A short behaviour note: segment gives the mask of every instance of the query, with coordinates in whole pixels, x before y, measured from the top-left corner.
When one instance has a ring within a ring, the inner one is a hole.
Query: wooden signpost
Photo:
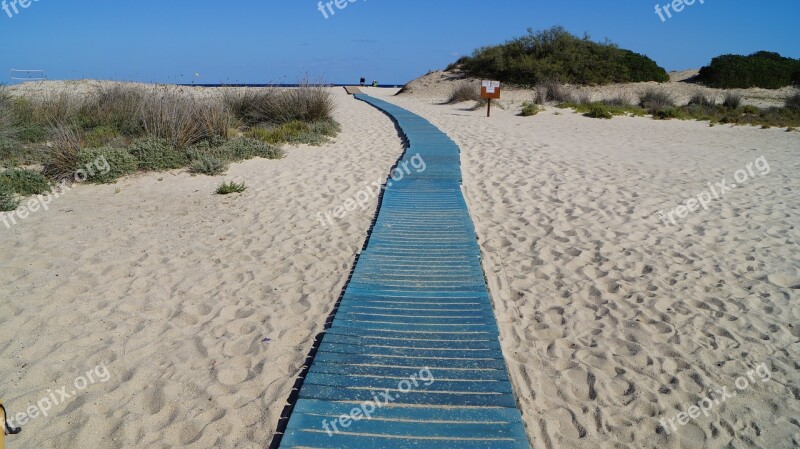
[[[481,99],[488,99],[487,117],[491,117],[491,105],[492,99],[500,99],[500,81],[490,81],[486,80],[482,81],[481,92]]]

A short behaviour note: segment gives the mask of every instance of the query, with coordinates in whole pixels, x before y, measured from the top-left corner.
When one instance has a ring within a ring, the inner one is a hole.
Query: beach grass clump
[[[99,161],[104,161],[104,166],[108,170],[93,170],[87,173],[87,181],[92,183],[103,184],[114,183],[118,178],[132,173],[136,171],[138,167],[138,160],[126,150],[112,147],[101,147],[99,148],[82,149],[78,152],[77,159],[77,164],[73,168],[73,174],[84,169],[88,166],[97,166]]]
[[[477,84],[472,82],[462,81],[453,86],[449,95],[449,97],[445,104],[453,104],[471,101],[481,101],[480,88]]]
[[[728,92],[725,96],[723,101],[723,105],[725,108],[734,110],[739,108],[742,103],[742,99],[741,95]]]
[[[520,116],[526,117],[531,116],[535,116],[544,109],[539,105],[534,102],[524,102],[521,109]]]
[[[141,121],[145,135],[166,140],[173,147],[184,150],[199,142],[227,137],[231,118],[221,102],[201,99],[181,93],[166,90],[157,95],[150,95],[146,97],[141,106]]]
[[[64,124],[57,124],[51,131],[50,139],[51,145],[46,154],[43,166],[43,174],[51,178],[60,179],[71,177],[74,173],[75,167],[78,166],[78,156],[82,146],[77,133],[72,126]]]
[[[18,121],[13,104],[14,103],[13,99],[5,86],[0,86],[0,142],[8,142],[17,137],[17,127]]]
[[[249,130],[245,135],[251,138],[275,145],[286,143],[295,145],[300,144],[306,144],[315,146],[319,146],[327,142],[329,137],[335,137],[341,129],[339,123],[327,120],[312,122],[292,121],[281,125],[268,127],[256,127]]]
[[[184,167],[189,164],[189,158],[186,151],[182,151],[178,150],[167,142],[167,140],[150,137],[144,137],[133,141],[128,147],[128,152],[136,158],[139,170],[152,171],[156,171],[176,169]]]
[[[789,97],[785,100],[785,108],[794,111],[800,111],[800,92],[798,92],[793,95]]]
[[[670,93],[664,90],[649,88],[640,97],[639,105],[649,113],[654,115],[660,111],[676,107],[675,106],[675,102]]]
[[[227,195],[237,193],[242,193],[248,189],[245,183],[225,182],[220,185],[216,190],[216,194],[221,195]]]
[[[14,211],[19,207],[20,201],[12,190],[8,189],[4,185],[0,184],[0,212],[7,211]]]
[[[271,124],[278,125],[294,121],[309,122],[328,120],[333,120],[334,100],[330,92],[322,85],[314,85],[308,82],[302,82],[298,88],[286,89],[270,88],[258,91],[252,90],[236,90],[226,91],[223,95],[223,101],[227,111],[244,123],[253,126],[260,124]]]
[[[688,105],[698,106],[704,108],[712,108],[716,107],[716,98],[709,96],[707,96],[702,93],[698,92],[693,95],[689,100]]]
[[[534,85],[534,103],[542,105],[550,102],[559,103],[588,103],[590,100],[588,93],[580,92],[569,88],[554,80],[544,80]]]
[[[39,172],[28,169],[11,169],[0,172],[0,187],[6,190],[22,196],[26,196],[42,194],[50,190],[50,181]]]
[[[229,164],[226,160],[210,155],[204,155],[192,161],[189,167],[189,172],[193,174],[202,174],[210,176],[215,176],[223,174],[227,171]]]

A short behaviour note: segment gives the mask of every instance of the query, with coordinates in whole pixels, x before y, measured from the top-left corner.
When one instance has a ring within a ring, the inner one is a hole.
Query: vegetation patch
[[[724,89],[757,87],[769,89],[777,89],[787,86],[800,84],[800,59],[795,59],[784,57],[777,53],[765,51],[761,51],[748,56],[736,55],[724,55],[714,58],[709,65],[702,68],[697,77],[697,81],[707,86]]]
[[[533,102],[523,102],[522,109],[520,115],[525,117],[532,116],[536,115],[543,110],[540,106]]]
[[[0,188],[24,196],[43,194],[50,190],[50,181],[40,173],[32,170],[24,169],[12,169],[0,172]]]
[[[87,173],[87,181],[100,184],[111,183],[115,182],[118,178],[136,171],[138,167],[138,160],[126,150],[109,147],[100,147],[102,148],[84,149],[79,151],[77,157],[77,165],[73,167],[73,173],[83,170],[88,166],[95,167],[91,172]],[[102,167],[105,169],[100,169],[98,161],[102,161]]]
[[[20,200],[15,196],[14,192],[8,189],[0,184],[0,211],[12,211],[16,210],[20,203]]]
[[[227,182],[222,184],[217,188],[216,193],[220,195],[226,195],[236,193],[242,193],[247,190],[247,188],[244,182],[240,183],[231,182]]]
[[[466,82],[461,82],[452,87],[449,97],[445,104],[453,104],[470,101],[481,101],[480,88],[476,83]]]
[[[190,173],[195,174],[202,174],[210,176],[215,176],[220,175],[226,172],[229,165],[227,161],[210,155],[203,155],[192,161],[192,162],[189,168]]]
[[[554,27],[547,30],[536,32],[529,28],[527,35],[510,40],[504,44],[480,48],[474,52],[472,56],[462,58],[449,68],[452,70],[459,69],[468,75],[477,78],[490,78],[505,82],[523,85],[534,85],[542,81],[555,80],[563,83],[600,85],[614,83],[654,81],[661,82],[669,81],[669,75],[650,58],[619,47],[609,42],[598,43],[592,41],[588,35],[581,38],[573,35],[561,27]]]
[[[180,151],[171,146],[166,140],[157,138],[145,137],[134,141],[128,148],[129,153],[137,159],[139,170],[156,171],[176,169],[184,167],[189,164],[189,159],[186,151]]]

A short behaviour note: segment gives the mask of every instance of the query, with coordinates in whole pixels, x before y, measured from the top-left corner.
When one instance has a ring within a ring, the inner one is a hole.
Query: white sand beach
[[[505,355],[533,448],[800,448],[800,202],[800,133],[787,130],[625,117],[597,121],[551,105],[534,117],[517,117],[525,92],[509,95],[504,109],[470,111],[469,104],[441,105],[447,91],[433,87],[394,97],[396,89],[365,88],[366,92],[428,118],[461,145],[465,193],[477,231]],[[0,224],[0,331],[0,388],[11,411],[20,412],[103,362],[110,375],[28,423],[10,448],[261,448],[267,446],[315,335],[321,332],[367,234],[377,202],[351,212],[326,229],[317,218],[386,175],[404,148],[388,117],[335,88],[336,114],[343,130],[333,143],[320,147],[288,147],[285,160],[253,160],[233,165],[224,180],[246,181],[250,189],[236,198],[211,195],[221,178],[188,175],[185,170],[128,177],[113,185],[80,185],[9,230]],[[749,174],[745,182],[668,227],[660,217],[724,179],[730,184],[739,169]],[[659,425],[723,387],[737,394],[667,433]],[[767,382],[754,369],[763,363],[770,370]],[[738,389],[737,380],[751,372],[747,388]]]

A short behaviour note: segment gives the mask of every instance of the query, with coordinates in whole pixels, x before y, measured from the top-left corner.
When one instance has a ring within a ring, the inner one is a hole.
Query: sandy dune
[[[12,448],[263,448],[269,441],[314,336],[319,333],[346,280],[357,250],[362,246],[377,204],[373,199],[365,210],[351,212],[326,230],[316,215],[339,205],[386,174],[403,149],[394,127],[381,113],[335,89],[338,106],[336,117],[345,129],[335,143],[322,148],[289,148],[287,159],[276,161],[258,160],[233,165],[226,177],[193,177],[183,172],[141,175],[110,186],[81,185],[54,201],[49,212],[38,212],[9,230],[0,224],[0,327],[4,336],[0,349],[0,391],[13,412],[20,412],[63,385],[71,386],[76,377],[104,362],[111,376],[107,383],[98,382],[26,425],[22,435],[11,438]],[[222,197],[211,194],[223,179],[245,181],[250,188],[242,196]]]
[[[421,95],[384,98],[426,117],[454,138],[463,150],[466,196],[479,234],[486,272],[501,328],[504,350],[534,448],[791,448],[800,446],[800,294],[800,181],[800,133],[731,126],[709,127],[707,123],[628,118],[597,120],[553,108],[535,117],[517,117],[518,110],[498,110],[487,120],[484,111],[466,112],[467,105],[442,106]],[[667,229],[656,212],[671,209],[726,177],[729,185],[735,173],[763,155],[772,169],[763,176],[754,168],[755,178]],[[772,377],[767,383],[753,373],[756,382],[710,411],[667,435],[658,429],[660,418],[672,418],[722,386],[736,392],[736,380],[764,362]]]
[[[393,97],[394,90],[365,89],[428,118],[462,145],[466,194],[478,232],[507,360],[534,448],[790,448],[800,444],[800,255],[800,182],[800,133],[637,118],[595,120],[552,108],[534,117],[517,117],[513,102],[490,119],[464,105],[440,106],[436,93]],[[376,204],[351,213],[327,230],[320,225],[316,213],[332,209],[385,175],[402,150],[393,125],[385,116],[335,89],[343,132],[329,147],[290,149],[286,160],[236,163],[224,179],[245,181],[251,188],[241,196],[221,198],[211,194],[222,178],[192,177],[180,171],[129,178],[110,186],[80,186],[55,202],[50,212],[38,213],[9,230],[0,226],[0,327],[6,337],[0,345],[0,393],[16,413],[103,362],[110,376],[29,423],[11,447],[62,448],[253,448],[266,446],[314,335],[320,331],[365,237]],[[666,228],[656,212],[670,210],[761,157],[770,164],[769,173],[754,177],[712,204]],[[658,425],[722,387],[739,393],[667,435]],[[736,380],[765,362],[771,377],[737,392]]]

